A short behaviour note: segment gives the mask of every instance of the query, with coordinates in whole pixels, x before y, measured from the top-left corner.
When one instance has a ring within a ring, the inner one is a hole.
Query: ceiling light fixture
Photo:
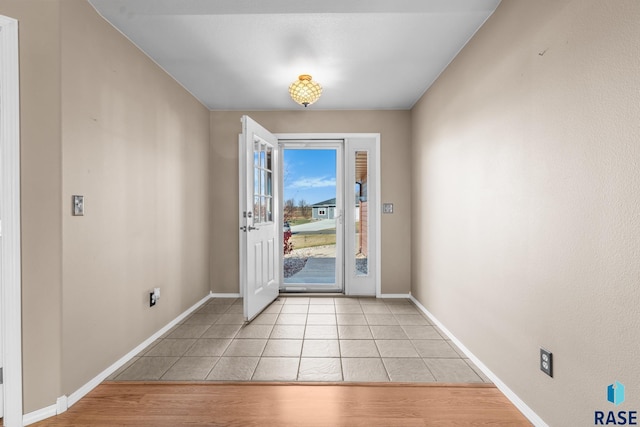
[[[293,100],[306,108],[307,106],[312,104],[318,100],[322,93],[322,87],[317,83],[312,81],[312,76],[304,74],[299,76],[298,81],[293,82],[289,87],[289,92]]]

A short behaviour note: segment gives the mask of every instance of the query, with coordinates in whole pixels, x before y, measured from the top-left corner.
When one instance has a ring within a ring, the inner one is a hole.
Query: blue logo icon
[[[607,400],[615,405],[619,405],[624,402],[625,398],[625,388],[623,384],[617,381],[615,383],[608,386],[607,391]]]

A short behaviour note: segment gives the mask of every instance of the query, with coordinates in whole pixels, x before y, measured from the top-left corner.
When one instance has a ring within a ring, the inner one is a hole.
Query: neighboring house
[[[331,219],[335,218],[336,204],[336,199],[334,198],[312,205],[312,219]],[[360,209],[361,203],[358,197],[356,200],[356,205],[354,219],[356,222],[360,221]]]
[[[366,176],[367,178],[366,161],[363,166],[358,167],[356,171],[359,181],[358,182],[360,189],[358,197],[356,198],[355,221],[357,225],[358,248],[357,255],[368,256],[368,206],[366,194]],[[332,198],[312,205],[312,220],[334,219],[336,216],[336,198]]]
[[[321,202],[312,205],[312,218],[320,220],[321,219],[331,219],[335,218],[336,202],[336,197],[328,200]]]

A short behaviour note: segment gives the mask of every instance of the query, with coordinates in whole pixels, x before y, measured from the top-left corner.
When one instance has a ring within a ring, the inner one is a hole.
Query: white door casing
[[[20,216],[20,138],[18,24],[17,20],[0,15],[0,199],[0,216],[1,222],[0,259],[0,360],[3,366],[4,393],[0,396],[0,400],[4,405],[4,426],[23,426],[22,401],[21,281]]]
[[[274,300],[278,297],[280,281],[280,254],[282,250],[281,236],[277,233],[282,229],[277,219],[281,217],[279,210],[279,157],[278,142],[276,137],[248,116],[243,116],[239,155],[240,181],[240,267],[241,293],[243,297],[245,320],[250,321]]]
[[[342,215],[344,220],[344,249],[345,253],[343,266],[344,278],[344,291],[345,295],[381,296],[381,220],[380,216],[381,204],[380,134],[376,133],[279,133],[275,135],[280,141],[305,141],[310,144],[317,143],[321,146],[322,142],[344,140],[344,160],[343,165],[338,167],[338,173],[344,173],[344,200],[348,201],[355,200],[355,189],[351,182],[355,174],[355,152],[360,151],[368,152],[369,172],[368,202],[370,207],[369,216],[369,267],[368,274],[364,276],[355,274],[355,243],[351,238],[355,233],[355,224],[351,219],[355,217],[355,205],[351,203],[344,203],[344,211]],[[283,255],[281,251],[279,265],[282,265]]]

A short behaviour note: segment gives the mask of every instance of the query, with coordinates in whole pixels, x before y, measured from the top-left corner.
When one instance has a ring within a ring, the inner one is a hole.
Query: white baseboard
[[[57,399],[57,403],[48,407],[23,415],[23,424],[26,426],[58,414],[63,412],[77,402],[112,374],[152,343],[159,338],[211,298],[213,294],[208,294],[169,323],[117,361],[110,366],[69,396],[63,396]]]
[[[541,427],[548,427],[548,425],[523,401],[482,362],[463,344],[431,313],[411,294],[410,298],[423,313],[440,329],[444,332],[453,343],[457,345],[460,349],[496,386],[522,413],[534,426]]]
[[[405,298],[403,299],[408,299],[412,296],[408,293],[406,294],[381,294],[377,297],[379,298],[396,299],[400,299]]]
[[[69,406],[68,402],[68,398],[66,395],[62,395],[64,396],[58,397],[56,405],[57,407],[57,414],[60,414],[66,412]]]
[[[23,425],[26,426],[30,425],[48,418],[57,415],[57,404],[54,404],[47,407],[28,413],[23,415]]]
[[[210,294],[211,298],[239,298],[241,294],[237,293],[213,293],[213,292]]]

